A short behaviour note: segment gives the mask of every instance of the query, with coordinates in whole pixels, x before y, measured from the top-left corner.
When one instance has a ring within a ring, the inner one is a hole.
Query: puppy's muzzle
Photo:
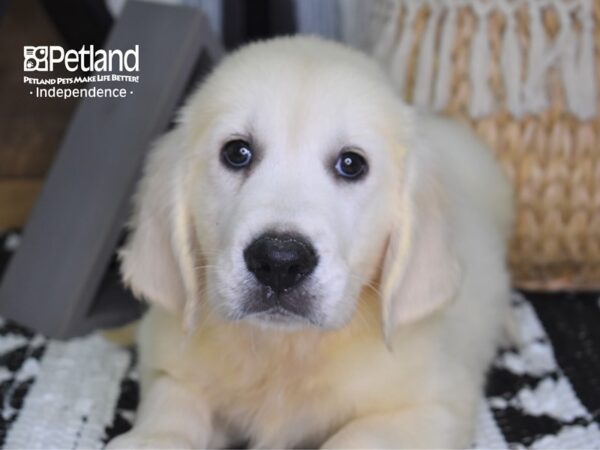
[[[312,245],[301,235],[266,233],[254,240],[244,251],[244,257],[247,268],[261,284],[273,290],[275,294],[280,294],[297,285],[313,271],[318,262],[318,257]]]

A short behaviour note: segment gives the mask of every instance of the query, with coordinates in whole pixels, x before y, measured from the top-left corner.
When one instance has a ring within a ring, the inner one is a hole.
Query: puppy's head
[[[138,293],[173,310],[185,309],[189,320],[205,301],[210,309],[225,318],[289,328],[312,326],[326,329],[339,328],[352,318],[361,290],[370,284],[381,293],[385,325],[390,330],[399,322],[417,319],[450,299],[456,284],[455,259],[448,245],[443,196],[435,183],[435,172],[425,146],[415,138],[415,116],[396,98],[386,78],[365,56],[342,46],[312,38],[286,38],[250,45],[224,60],[182,110],[179,126],[167,136],[150,156],[138,194],[133,233],[123,253],[124,278]]]

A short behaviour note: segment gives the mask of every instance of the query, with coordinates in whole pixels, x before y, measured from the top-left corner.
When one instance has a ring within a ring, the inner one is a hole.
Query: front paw
[[[174,433],[164,432],[143,432],[132,430],[115,438],[109,442],[105,449],[109,450],[142,449],[193,449],[192,444],[183,437]]]

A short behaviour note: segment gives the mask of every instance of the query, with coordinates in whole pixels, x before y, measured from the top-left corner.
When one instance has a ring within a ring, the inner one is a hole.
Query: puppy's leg
[[[196,395],[168,376],[162,375],[152,380],[148,386],[139,408],[133,428],[128,432],[116,438],[109,443],[107,448],[111,449],[168,448],[205,448],[209,445],[212,432],[211,415],[206,403]]]
[[[350,422],[325,442],[322,447],[326,449],[340,449],[359,448],[363,449],[434,448],[465,448],[471,444],[473,417],[465,415],[464,405],[461,411],[450,410],[442,405],[435,405],[418,406],[399,411],[362,417]]]

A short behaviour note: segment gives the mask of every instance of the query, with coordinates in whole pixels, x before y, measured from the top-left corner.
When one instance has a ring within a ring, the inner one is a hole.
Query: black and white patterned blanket
[[[521,349],[508,348],[500,351],[489,373],[485,399],[481,402],[474,446],[478,448],[558,448],[563,449],[600,448],[600,293],[573,293],[547,294],[514,292],[513,302],[524,344]],[[82,449],[102,448],[110,438],[130,428],[138,401],[138,387],[134,352],[109,343],[100,334],[64,341],[50,340],[0,318],[0,446],[4,448],[35,449],[59,448]],[[18,242],[18,234],[9,234],[0,239],[0,271]]]

